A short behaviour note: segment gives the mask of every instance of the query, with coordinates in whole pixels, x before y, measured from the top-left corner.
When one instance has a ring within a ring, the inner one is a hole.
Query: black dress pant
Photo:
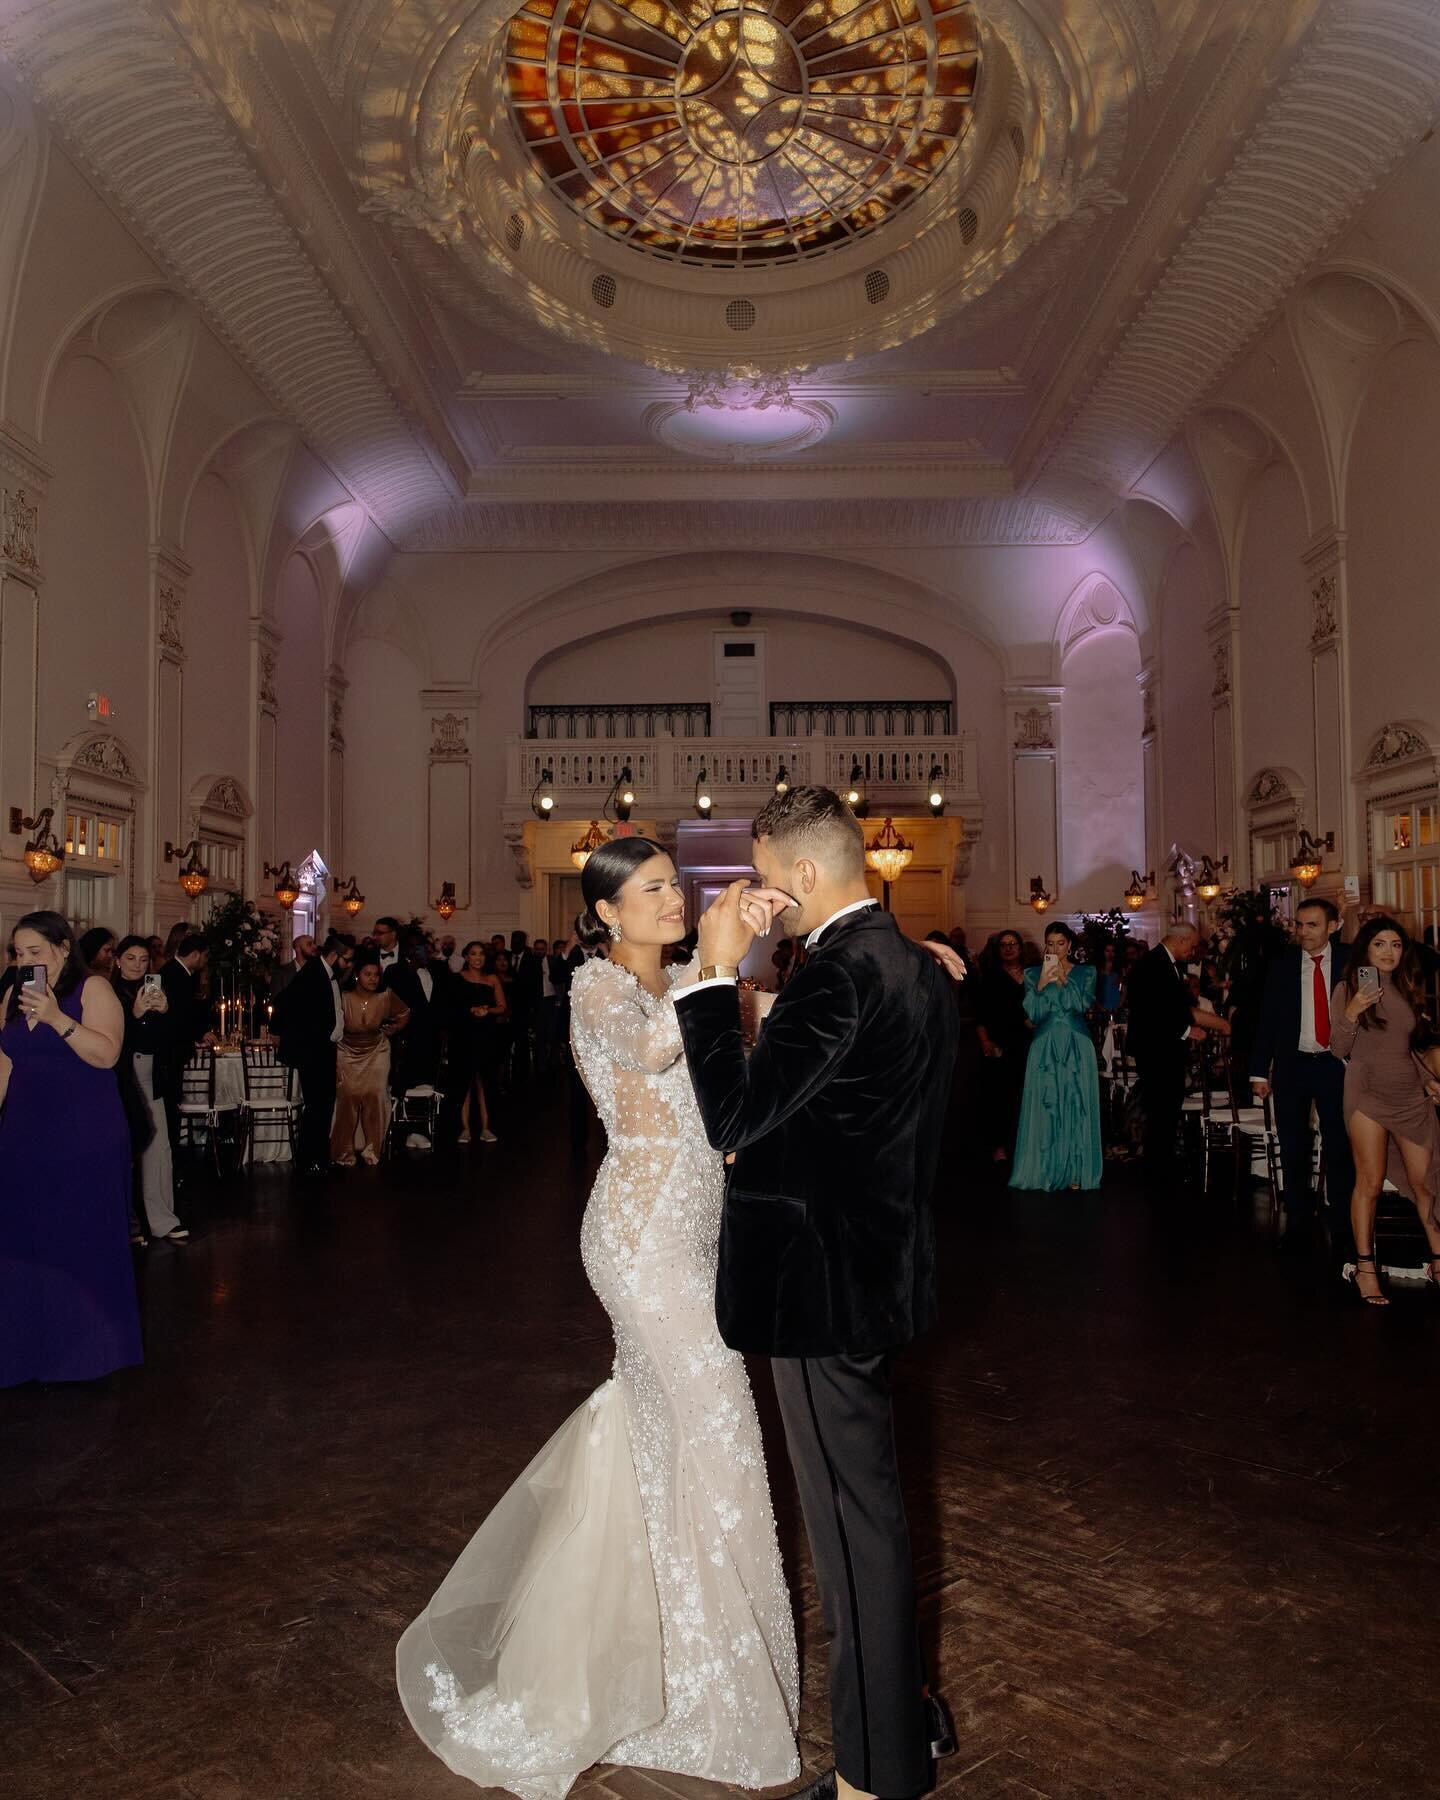
[[[1354,1184],[1353,1159],[1343,1115],[1345,1065],[1327,1051],[1319,1054],[1295,1053],[1276,1061],[1273,1077],[1273,1110],[1283,1172],[1287,1233],[1307,1234],[1314,1215],[1311,1104],[1317,1113],[1326,1164],[1326,1186],[1332,1213],[1343,1242],[1346,1236],[1349,1204]]]
[[[1186,1047],[1182,1041],[1172,1051],[1164,1050],[1136,1058],[1137,1087],[1144,1120],[1143,1153],[1144,1184],[1149,1197],[1164,1200],[1179,1186],[1178,1134],[1184,1100],[1187,1063]]]
[[[327,1168],[330,1162],[330,1138],[336,1099],[337,1077],[336,1045],[327,1043],[323,1048],[308,1053],[294,1063],[304,1104],[297,1133],[297,1162],[302,1169]]]
[[[828,1632],[832,1731],[837,1771],[855,1788],[893,1800],[921,1794],[931,1785],[930,1743],[908,1529],[896,1462],[890,1390],[885,1356],[773,1359],[772,1368]]]

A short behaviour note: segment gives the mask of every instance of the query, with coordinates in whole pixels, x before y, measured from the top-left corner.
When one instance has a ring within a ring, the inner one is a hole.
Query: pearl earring
[[[618,943],[622,940],[623,934],[621,924],[617,921],[609,925],[609,936],[613,942]]]

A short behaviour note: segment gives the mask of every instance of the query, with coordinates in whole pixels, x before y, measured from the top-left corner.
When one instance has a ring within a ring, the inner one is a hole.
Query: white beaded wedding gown
[[[578,1774],[597,1762],[655,1768],[754,1789],[795,1780],[798,1671],[792,1616],[781,1567],[757,1417],[743,1361],[718,1338],[713,1293],[725,1172],[707,1143],[685,1063],[672,999],[654,997],[621,966],[596,958],[576,971],[572,992],[572,1041],[578,1065],[608,1132],[608,1148],[585,1214],[580,1243],[585,1269],[615,1328],[614,1374],[559,1430],[487,1518],[397,1649],[397,1678],[404,1707],[420,1737],[459,1775],[534,1800],[561,1800]]]

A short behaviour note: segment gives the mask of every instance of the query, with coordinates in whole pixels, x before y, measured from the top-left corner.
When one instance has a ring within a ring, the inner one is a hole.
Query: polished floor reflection
[[[961,1728],[961,1751],[941,1772],[955,1796],[1440,1794],[1440,1719],[1431,1678],[1440,1551],[1434,1406],[1440,1307],[1405,1294],[1381,1317],[1268,1254],[1247,1219],[1219,1210],[1174,1220],[1162,1235],[1123,1176],[1101,1196],[1016,1197],[954,1174],[942,1207],[945,1327],[896,1370],[929,1652]],[[504,1142],[461,1165],[364,1171],[308,1194],[272,1172],[196,1203],[194,1244],[151,1251],[143,1267],[149,1367],[106,1390],[0,1393],[0,1763],[6,1800],[410,1800],[469,1792],[413,1739],[392,1692],[392,1644],[475,1526],[546,1435],[607,1372],[608,1333],[579,1266],[576,1232],[588,1178],[570,1162],[560,1096],[499,1122]],[[785,1547],[801,1605],[806,1765],[827,1764],[822,1642],[767,1385],[760,1383]],[[704,1784],[600,1770],[576,1793],[639,1800],[700,1793]]]

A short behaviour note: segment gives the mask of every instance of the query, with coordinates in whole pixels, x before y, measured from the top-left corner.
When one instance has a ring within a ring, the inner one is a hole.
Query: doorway
[[[768,694],[766,674],[766,632],[713,632],[712,731],[719,738],[762,738],[768,735]]]

